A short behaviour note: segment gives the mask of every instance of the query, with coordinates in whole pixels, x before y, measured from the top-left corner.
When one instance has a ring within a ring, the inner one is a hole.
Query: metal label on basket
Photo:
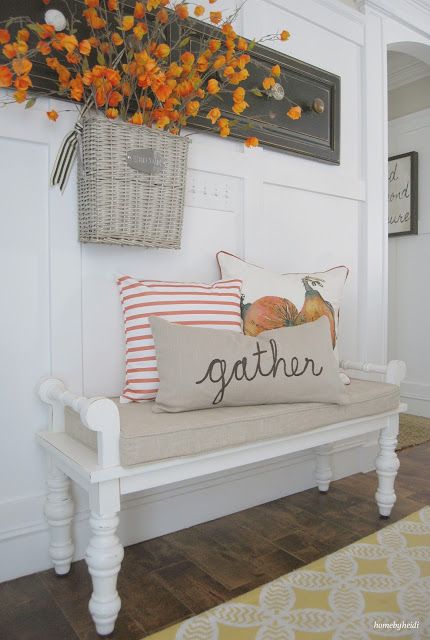
[[[140,172],[151,175],[157,174],[162,172],[164,167],[164,160],[161,153],[152,149],[132,149],[127,152],[127,164],[132,168]]]

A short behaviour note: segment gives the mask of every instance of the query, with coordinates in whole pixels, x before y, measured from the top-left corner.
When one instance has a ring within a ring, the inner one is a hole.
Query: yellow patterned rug
[[[430,640],[430,507],[427,507],[349,546],[222,605],[151,636],[145,640],[381,640],[391,638],[418,640]]]

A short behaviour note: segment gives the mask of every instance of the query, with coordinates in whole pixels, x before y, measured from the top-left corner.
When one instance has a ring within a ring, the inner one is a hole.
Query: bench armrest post
[[[390,360],[387,366],[387,370],[385,376],[385,382],[398,385],[399,386],[406,376],[406,365],[404,361],[398,360]]]
[[[406,373],[406,364],[400,360],[390,360],[387,365],[381,365],[369,363],[363,363],[344,360],[340,362],[340,366],[342,369],[349,370],[380,374],[384,376],[384,381],[388,383],[399,385],[404,380]]]
[[[98,464],[104,468],[120,465],[119,452],[120,419],[117,406],[112,400],[102,397],[87,398],[76,395],[67,390],[63,382],[57,379],[44,379],[39,386],[39,395],[41,399],[52,407],[52,424],[50,431],[61,432],[65,430],[64,408],[68,406],[80,415],[81,422],[88,429],[97,433],[97,442]]]

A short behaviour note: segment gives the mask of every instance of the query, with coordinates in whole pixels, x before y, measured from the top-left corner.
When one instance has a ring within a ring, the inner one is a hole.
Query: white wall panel
[[[288,271],[317,271],[353,261],[356,250],[356,221],[357,203],[332,196],[280,186],[264,182],[264,208],[260,216],[252,221],[254,240],[247,250],[266,262],[273,270]]]
[[[36,396],[36,384],[42,375],[49,373],[50,366],[49,303],[49,247],[48,242],[49,214],[46,178],[48,171],[48,150],[45,144],[0,137],[1,214],[2,226],[0,237],[1,292],[0,339],[1,436],[0,501],[17,499],[23,495],[40,491],[44,484],[42,456],[35,442],[34,433],[44,425],[48,414]]]
[[[264,205],[261,214],[250,222],[252,237],[248,235],[247,256],[253,262],[279,272],[300,272],[325,270],[340,265],[346,265],[350,270],[344,293],[341,309],[340,340],[341,357],[348,358],[357,353],[357,302],[359,279],[357,271],[358,231],[358,203],[346,199],[265,183],[263,191],[264,197]]]

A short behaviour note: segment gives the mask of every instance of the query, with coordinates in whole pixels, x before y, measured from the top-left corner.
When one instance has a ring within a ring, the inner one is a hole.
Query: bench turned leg
[[[395,480],[400,463],[395,450],[396,449],[399,426],[399,420],[398,416],[389,417],[389,424],[381,430],[379,438],[379,449],[376,461],[376,469],[378,480],[378,487],[375,496],[379,511],[381,518],[388,518],[395,503],[396,499],[396,495],[394,489]]]
[[[73,517],[74,508],[70,492],[70,480],[61,470],[54,466],[52,466],[48,474],[48,492],[45,504],[44,512],[50,529],[50,539],[49,554],[54,566],[56,574],[60,576],[69,573],[74,551],[71,528]]]
[[[97,514],[91,511],[90,524],[92,535],[86,553],[86,560],[93,585],[93,592],[89,604],[89,609],[99,635],[108,635],[113,631],[117,617],[121,607],[121,601],[117,591],[117,579],[124,553],[123,548],[116,533],[119,522],[118,514]]]
[[[324,445],[316,449],[316,463],[315,476],[320,493],[327,493],[329,488],[330,482],[332,478],[332,466],[331,461],[333,448],[332,445]]]

